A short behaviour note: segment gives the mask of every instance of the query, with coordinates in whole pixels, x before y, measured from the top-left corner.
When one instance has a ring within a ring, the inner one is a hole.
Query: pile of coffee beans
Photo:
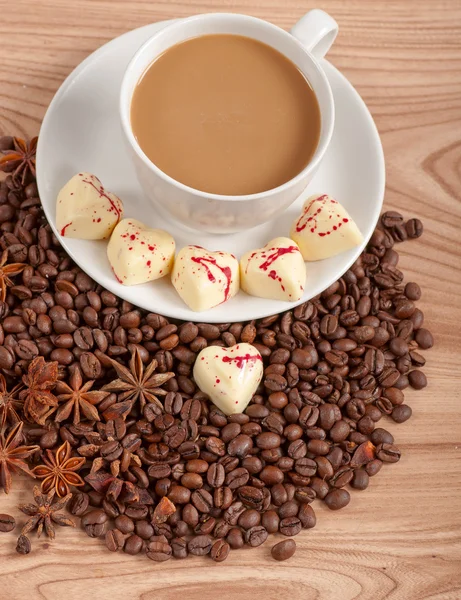
[[[148,403],[142,413],[137,402],[125,418],[111,415],[110,409],[120,399],[112,392],[98,407],[101,421],[48,421],[45,426],[29,426],[28,438],[44,449],[56,449],[64,440],[70,443],[74,455],[88,458],[80,474],[88,483],[74,494],[68,507],[89,537],[104,537],[108,550],[145,555],[153,561],[208,555],[217,562],[225,560],[231,549],[260,546],[273,532],[291,537],[316,525],[315,502],[322,501],[333,511],[349,505],[351,488],[363,491],[384,464],[398,462],[401,453],[383,421],[401,423],[411,417],[411,407],[405,403],[404,390],[409,387],[419,390],[426,386],[423,351],[434,345],[431,333],[424,326],[424,315],[416,305],[422,294],[418,283],[404,281],[394,243],[421,236],[423,227],[418,218],[405,221],[398,212],[385,212],[365,251],[343,277],[314,299],[288,311],[253,322],[213,324],[175,321],[137,308],[97,285],[64,253],[43,214],[34,180],[21,187],[9,175],[0,185],[0,243],[10,262],[26,263],[23,273],[16,275],[4,301],[0,301],[0,369],[11,386],[18,382],[32,359],[39,355],[59,364],[59,379],[67,381],[75,368],[98,389],[117,377],[108,356],[127,366],[135,347],[146,365],[155,357],[159,373],[174,372],[174,376],[164,386],[163,409]],[[225,417],[196,386],[191,374],[197,354],[208,345],[231,346],[239,342],[253,343],[264,358],[264,377],[246,412]],[[296,551],[294,541],[283,541],[272,549],[275,560],[287,559]],[[10,527],[7,516],[2,529]]]

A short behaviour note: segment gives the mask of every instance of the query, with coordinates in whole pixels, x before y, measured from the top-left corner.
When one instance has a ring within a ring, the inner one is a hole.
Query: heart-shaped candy
[[[170,234],[162,230],[150,228],[135,219],[128,218],[121,221],[115,229],[108,244],[107,251],[108,259],[115,276],[119,282],[125,285],[134,285],[158,279],[170,273],[174,261],[175,241]]]
[[[300,299],[303,295],[306,278],[306,269],[304,260],[298,247],[290,238],[280,237],[272,240],[262,248],[247,252],[242,257],[240,263],[241,288],[248,294],[259,297],[292,302]]]
[[[56,208],[56,226],[61,236],[92,240],[108,238],[123,215],[123,203],[116,195],[106,191],[99,179],[95,176],[85,172],[81,172],[71,178],[58,194]]]
[[[239,289],[239,263],[233,254],[222,252],[211,252],[199,246],[185,246],[177,255],[172,274],[172,282],[176,290],[185,303],[194,311],[198,312],[207,310],[226,301],[235,295]]]
[[[193,377],[200,390],[208,395],[212,401],[224,414],[228,415],[243,412],[254,395],[263,375],[263,363],[261,353],[253,346],[246,343],[239,343],[229,348],[210,346],[202,350],[197,357],[193,371]]]
[[[309,197],[304,204],[302,214],[292,225],[290,236],[298,245],[305,261],[315,261],[331,257],[361,244],[363,237],[357,226],[343,206],[333,198],[325,194],[320,196],[316,195]]]

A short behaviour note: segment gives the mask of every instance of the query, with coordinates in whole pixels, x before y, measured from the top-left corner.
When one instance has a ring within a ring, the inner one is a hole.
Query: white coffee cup
[[[334,103],[331,88],[318,60],[324,56],[334,41],[338,31],[338,26],[334,19],[321,10],[311,10],[289,32],[260,19],[244,15],[220,13],[199,15],[179,20],[161,30],[149,39],[137,52],[128,65],[121,85],[120,112],[122,126],[127,142],[128,150],[144,193],[159,211],[187,227],[212,233],[229,233],[252,228],[277,216],[296,200],[314,176],[326,152],[332,136],[334,125]],[[133,133],[130,120],[131,102],[134,90],[142,74],[157,57],[176,44],[191,38],[208,34],[238,34],[258,40],[276,49],[293,62],[309,81],[318,100],[321,116],[321,129],[319,142],[313,157],[307,166],[291,180],[276,188],[256,194],[232,196],[207,193],[194,189],[175,180],[159,169],[146,155],[140,147]]]

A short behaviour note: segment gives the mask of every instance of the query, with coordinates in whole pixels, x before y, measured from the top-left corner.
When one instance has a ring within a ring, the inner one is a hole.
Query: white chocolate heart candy
[[[331,257],[361,244],[363,237],[357,226],[346,210],[339,202],[327,195],[315,195],[308,198],[304,204],[302,214],[292,225],[290,236],[298,245],[305,261],[315,261]]]
[[[162,230],[149,228],[141,222],[130,218],[121,221],[115,229],[108,243],[107,253],[110,264],[115,276],[119,282],[125,285],[134,285],[151,281],[158,279],[170,273],[174,261],[175,241],[170,234]]]
[[[116,195],[106,191],[98,178],[86,172],[81,172],[71,178],[58,194],[56,208],[56,226],[61,236],[92,240],[108,238],[123,215],[123,203]]]
[[[184,302],[194,311],[198,312],[207,310],[226,301],[235,295],[239,289],[239,263],[233,254],[222,252],[212,252],[198,246],[185,246],[177,255],[172,274],[172,282],[176,290]]]
[[[293,302],[299,300],[303,295],[306,278],[306,269],[304,260],[298,247],[290,238],[280,237],[272,240],[262,248],[250,251],[243,255],[240,261],[241,288],[248,294],[259,297]]]
[[[224,414],[228,415],[243,412],[254,395],[263,375],[263,363],[261,355],[255,347],[246,343],[240,343],[228,348],[210,346],[202,350],[197,357],[193,371],[193,377],[200,390],[208,395],[212,401]]]

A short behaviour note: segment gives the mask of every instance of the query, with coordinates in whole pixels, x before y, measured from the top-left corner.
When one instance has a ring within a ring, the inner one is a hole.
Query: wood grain
[[[338,20],[341,32],[329,58],[355,85],[372,112],[382,137],[387,165],[386,206],[425,220],[424,240],[403,244],[401,264],[408,280],[417,280],[423,287],[422,307],[436,338],[436,347],[427,354],[430,385],[424,392],[407,394],[415,416],[403,425],[388,424],[404,454],[401,462],[380,472],[367,491],[354,493],[350,506],[337,514],[318,506],[318,527],[297,537],[298,551],[290,562],[279,564],[270,559],[270,542],[259,549],[234,552],[226,563],[217,565],[208,560],[193,559],[157,565],[143,558],[109,554],[98,540],[90,540],[79,530],[60,530],[56,542],[35,541],[33,554],[23,558],[15,555],[13,534],[0,534],[0,599],[83,600],[91,599],[196,600],[217,596],[222,600],[278,600],[285,597],[294,600],[461,600],[461,305],[460,187],[461,183],[461,2],[450,0],[323,0],[322,7]],[[287,28],[315,4],[298,0],[175,0],[0,0],[0,134],[36,135],[48,103],[65,77],[82,59],[106,41],[130,29],[158,20],[204,12],[228,10],[256,15]],[[20,482],[9,497],[0,497],[0,511],[13,513],[22,522],[15,505],[25,499],[30,482]]]

